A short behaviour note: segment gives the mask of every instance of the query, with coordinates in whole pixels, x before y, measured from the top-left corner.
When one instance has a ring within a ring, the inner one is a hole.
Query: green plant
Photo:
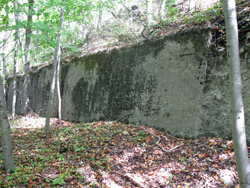
[[[172,180],[174,175],[171,175],[170,178]]]
[[[142,136],[146,136],[146,133],[144,131],[140,131],[140,135]]]
[[[58,159],[59,161],[63,161],[64,159],[64,157],[59,157]]]
[[[147,136],[147,133],[143,131],[140,131],[138,135],[137,134],[136,139],[141,139],[145,140]]]
[[[181,162],[183,162],[183,164],[186,164],[185,160],[186,162],[186,158],[182,157]]]
[[[92,161],[95,161],[95,157],[93,157],[88,160]]]
[[[93,182],[89,184],[93,187],[97,187],[96,186],[95,182]]]
[[[74,149],[77,153],[77,151],[82,151],[86,150],[86,148],[82,146],[81,147],[75,146],[74,145]]]
[[[65,182],[63,178],[62,177],[62,176],[57,177],[59,178],[54,179],[52,183],[54,184],[52,185],[61,185],[65,184]]]

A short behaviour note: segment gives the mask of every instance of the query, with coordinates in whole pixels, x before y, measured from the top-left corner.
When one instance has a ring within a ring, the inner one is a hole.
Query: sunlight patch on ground
[[[41,117],[34,113],[29,113],[29,114],[25,116],[15,115],[14,127],[11,128],[29,129],[35,129],[44,128],[45,126],[45,122],[46,118],[45,117]],[[50,124],[53,125],[57,123],[58,119],[56,118],[50,118]],[[9,122],[11,126],[12,124],[11,116],[8,116]]]
[[[110,174],[104,171],[99,170],[99,173],[102,174],[103,182],[107,187],[112,188],[122,188],[122,186],[121,186],[114,181],[112,179],[110,176]]]
[[[98,174],[94,171],[92,169],[88,164],[87,166],[83,166],[76,171],[77,172],[81,174],[82,174],[82,178],[85,179],[86,182],[91,183],[92,183],[93,186],[100,186],[96,178],[96,177]]]

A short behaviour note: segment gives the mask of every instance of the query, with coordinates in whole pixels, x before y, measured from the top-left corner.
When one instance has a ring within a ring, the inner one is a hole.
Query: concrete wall
[[[210,47],[209,51],[210,55],[208,59],[208,65],[206,79],[203,94],[200,111],[200,118],[201,122],[198,130],[200,136],[219,137],[223,137],[227,139],[232,139],[232,134],[231,113],[230,102],[229,79],[229,66],[227,60],[226,51],[219,53]],[[248,145],[250,145],[250,71],[250,46],[245,44],[245,40],[246,36],[245,35],[239,35],[240,41],[240,59],[241,65],[242,87],[243,100],[244,102],[245,119],[247,138]]]
[[[231,133],[230,114],[228,86],[228,67],[225,54],[214,53],[209,46],[211,41],[211,34],[209,29],[193,30],[168,36],[163,39],[108,52],[101,52],[80,58],[75,58],[68,64],[63,64],[61,70],[62,115],[62,119],[77,122],[86,122],[100,120],[115,120],[120,118],[120,121],[125,123],[144,124],[161,129],[177,136],[187,137],[208,136],[226,137],[230,139]],[[31,74],[30,105],[32,110],[44,116],[46,112],[52,73],[52,66],[50,65]],[[249,100],[249,74],[247,71],[247,60],[242,60],[243,72],[244,96]],[[9,85],[7,101],[8,109],[11,110],[12,92],[12,81],[8,80]],[[250,109],[250,101],[245,100],[246,110],[247,123],[249,123]],[[53,116],[57,116],[57,96],[56,94],[53,110]],[[20,98],[18,96],[16,110],[20,113]],[[22,90],[22,77],[19,77],[18,88]],[[247,47],[242,53],[246,54]]]

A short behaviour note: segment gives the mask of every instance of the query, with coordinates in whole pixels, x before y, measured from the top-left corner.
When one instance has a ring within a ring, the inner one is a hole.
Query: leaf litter
[[[13,153],[17,170],[11,174],[6,174],[3,165],[3,160],[0,154],[0,187],[233,187],[239,187],[233,145],[233,141],[220,138],[211,138],[189,139],[177,138],[148,126],[142,125],[125,124],[113,121],[100,121],[89,123],[72,123],[64,120],[60,126],[57,118],[51,118],[52,126],[50,133],[45,136],[44,131],[44,125],[45,119],[33,114],[24,117],[27,121],[21,123],[35,122],[40,125],[34,128],[24,126],[11,129],[11,134],[13,145]]]

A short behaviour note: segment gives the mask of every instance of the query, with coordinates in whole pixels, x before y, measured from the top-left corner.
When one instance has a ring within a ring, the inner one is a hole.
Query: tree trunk
[[[5,169],[7,172],[8,174],[11,170],[15,170],[12,147],[11,140],[10,131],[10,127],[7,114],[5,102],[3,92],[3,83],[1,77],[0,78],[0,122],[1,132],[2,146],[3,146],[2,150],[4,161],[4,165]]]
[[[29,0],[28,20],[28,22],[26,28],[26,36],[25,53],[25,74],[23,86],[22,99],[22,114],[25,115],[28,113],[29,107],[29,96],[30,78],[29,72],[30,70],[30,46],[31,42],[32,26],[32,16],[34,0]]]
[[[193,12],[193,11],[195,7],[195,1],[193,0],[189,0],[189,12]]]
[[[152,5],[153,5],[152,1],[154,0],[146,0],[146,8],[147,12],[146,10],[147,18],[147,27],[150,27],[151,23],[152,25],[153,18]]]
[[[225,21],[226,27],[227,49],[227,54],[228,60],[230,67],[229,80],[230,94],[231,100],[232,122],[233,137],[236,162],[239,179],[240,187],[245,188],[250,187],[250,166],[248,156],[248,152],[247,148],[245,127],[244,108],[242,96],[242,85],[241,80],[240,61],[239,54],[238,33],[237,20],[236,16],[235,0],[224,0]]]
[[[59,123],[61,126],[61,100],[60,85],[60,75],[59,77],[60,69],[60,56],[58,56],[58,60],[57,71],[57,80],[56,78],[57,82],[57,86],[58,100],[58,113]]]
[[[35,58],[35,62],[38,63],[39,57],[38,59],[39,56],[39,52],[38,54],[39,50],[39,36],[40,38],[39,34],[40,36],[40,32],[37,28],[37,33],[36,46]]]
[[[3,87],[4,97],[5,95],[5,83],[6,79],[5,81],[6,73],[6,64],[7,66],[6,57],[5,49],[6,47],[7,37],[8,33],[6,29],[5,34],[3,39],[4,43],[3,41],[3,48],[2,46],[3,51],[2,49],[3,53],[2,57],[3,59],[3,67],[2,71],[3,77]]]
[[[96,30],[99,31],[101,25],[102,19],[102,1],[100,0],[98,2],[98,19],[97,17],[98,20],[97,21]]]
[[[25,58],[23,54],[24,50],[23,51],[23,46],[21,38],[20,32],[18,32],[18,38],[20,50],[22,55],[21,54],[22,64],[25,64]],[[16,0],[16,11],[18,18],[19,19],[20,19],[19,16],[19,7],[20,5],[19,0]]]
[[[40,32],[39,28],[37,28],[36,31],[36,42],[34,42],[35,44],[35,62],[38,63],[39,61],[39,46]],[[38,5],[39,6],[36,6],[35,10],[36,12],[40,10],[38,9],[42,8]],[[37,16],[37,20],[39,23],[40,20],[39,16]]]
[[[17,35],[18,35],[16,32],[15,41],[16,39],[15,44],[14,58],[14,62],[13,77],[13,93],[12,108],[12,128],[14,125],[15,118],[15,114],[16,98],[16,64],[18,52],[18,44]]]
[[[166,13],[165,14],[166,4],[166,0],[162,0],[161,3],[159,14],[160,23],[161,22],[164,20]]]
[[[12,128],[14,125],[15,117],[15,113],[16,97],[16,67],[17,63],[18,47],[18,40],[20,37],[19,28],[16,28],[15,40],[14,55],[14,61],[13,78],[13,92],[12,109]],[[18,5],[17,1],[14,1],[14,7],[15,21],[16,25],[18,25],[19,19]]]
[[[64,17],[64,13],[63,6],[61,8],[61,16],[59,30],[57,42],[58,44],[55,50],[55,54],[53,63],[53,67],[52,72],[53,70],[53,76],[50,90],[50,94],[48,104],[46,117],[45,134],[49,133],[50,127],[50,119],[52,106],[53,102],[55,87],[56,76],[56,72],[57,64],[59,64],[58,60],[60,55],[60,48],[61,36],[61,32],[63,27]],[[65,0],[62,0],[63,5],[64,4]]]

